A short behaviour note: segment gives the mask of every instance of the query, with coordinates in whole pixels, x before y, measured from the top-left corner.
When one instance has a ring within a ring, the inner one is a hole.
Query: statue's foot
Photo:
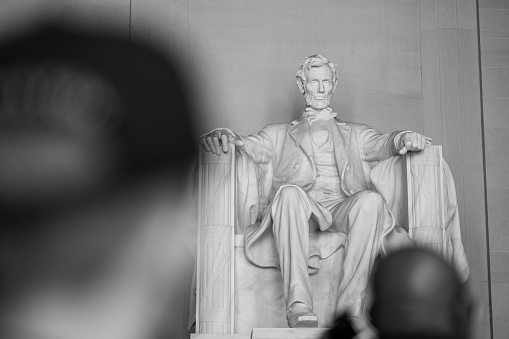
[[[312,313],[298,313],[293,315],[288,318],[288,324],[290,328],[317,328],[318,326],[318,319],[316,315]]]
[[[314,314],[311,306],[300,302],[295,302],[287,309],[287,314],[288,324],[290,328],[314,328],[318,327],[318,317]]]

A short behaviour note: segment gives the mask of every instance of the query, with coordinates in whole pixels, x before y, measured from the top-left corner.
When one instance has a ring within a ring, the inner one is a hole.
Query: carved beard
[[[326,96],[325,100],[315,100],[314,97],[313,93],[307,92],[305,94],[306,105],[314,109],[318,109],[321,110],[326,108],[330,106],[331,100],[331,94],[326,95]]]

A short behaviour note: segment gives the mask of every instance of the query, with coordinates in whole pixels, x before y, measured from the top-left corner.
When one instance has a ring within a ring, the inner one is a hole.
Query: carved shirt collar
[[[316,110],[310,107],[307,107],[304,111],[300,119],[292,121],[292,125],[295,125],[302,121],[302,120],[307,119],[310,124],[316,121],[321,120],[330,120],[336,118],[337,114],[337,113],[334,112],[328,107],[322,110]],[[345,123],[337,122],[340,124],[344,124]]]

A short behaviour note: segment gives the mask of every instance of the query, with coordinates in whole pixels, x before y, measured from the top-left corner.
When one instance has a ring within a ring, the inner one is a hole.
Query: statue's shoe
[[[318,326],[318,319],[316,315],[312,313],[308,312],[304,312],[306,313],[298,313],[294,314],[288,318],[288,324],[290,328],[317,328]]]

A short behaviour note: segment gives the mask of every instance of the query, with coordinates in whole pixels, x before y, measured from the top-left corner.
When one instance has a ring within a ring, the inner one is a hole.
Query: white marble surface
[[[322,328],[309,328],[311,329],[302,328],[298,329],[294,328],[254,328],[249,335],[229,334],[191,334],[191,339],[291,339],[320,339],[328,329]]]
[[[261,328],[257,328],[252,331],[251,339],[291,339],[317,339],[321,338],[328,329],[304,328],[277,328],[271,329]]]
[[[283,291],[281,274],[279,270],[271,268],[260,268],[250,263],[245,255],[242,235],[236,235],[235,263],[235,333],[242,335],[249,335],[253,329],[266,328],[275,329],[288,328],[286,317],[286,310],[283,299]],[[340,275],[342,258],[344,254],[342,246],[336,253],[327,259],[322,261],[320,271],[311,277],[313,289],[314,310],[319,319],[319,327],[326,328],[331,326],[333,319],[335,303],[330,296],[335,293],[330,293],[338,286],[331,286],[330,281],[339,281],[339,279],[331,279],[331,275]]]
[[[252,335],[248,335],[228,334],[191,334],[191,339],[250,339]]]

